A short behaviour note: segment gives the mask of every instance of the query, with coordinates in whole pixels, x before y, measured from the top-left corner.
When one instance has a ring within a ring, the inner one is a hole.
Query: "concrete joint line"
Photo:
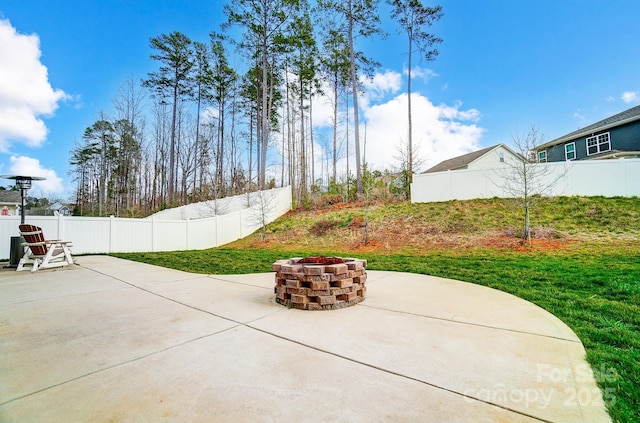
[[[569,342],[572,343],[581,343],[578,341],[558,336],[554,336],[519,330],[486,325],[476,323],[453,320],[445,318],[425,315],[403,311],[396,310],[366,305],[367,304],[359,303],[357,307],[367,307],[373,309],[408,315],[453,323],[484,328],[501,331],[510,332],[546,338]]]
[[[169,297],[159,294],[151,290],[131,283],[126,281],[98,271],[90,268],[85,268],[91,271],[121,282],[134,288],[158,297],[194,310],[208,314],[212,316],[220,318],[234,323],[237,325],[242,325],[243,323],[211,312],[206,310],[201,309],[185,303],[181,302]]]
[[[207,275],[208,278],[215,279],[215,280],[223,282],[237,285],[246,286],[254,288],[258,288],[268,290],[272,290],[272,287],[270,288],[252,284],[235,281],[226,280],[219,277],[221,275],[216,275],[210,274],[212,275]]]
[[[546,423],[553,423],[553,421],[547,420],[506,406],[469,395],[426,381],[410,376],[391,370],[387,369],[349,357],[313,346],[305,343],[282,336],[260,328],[254,327],[247,323],[244,326],[265,334],[314,350],[326,354],[386,373],[392,375],[416,382],[469,399],[473,400],[502,409]]]
[[[4,402],[0,403],[0,407],[21,399],[23,399],[42,392],[88,377],[115,368],[128,364],[136,362],[155,355],[180,347],[190,343],[222,333],[223,333],[236,328],[243,324],[237,324],[237,325],[215,332],[204,335],[158,350],[134,358],[92,371],[65,381],[60,382],[38,390],[10,399]]]

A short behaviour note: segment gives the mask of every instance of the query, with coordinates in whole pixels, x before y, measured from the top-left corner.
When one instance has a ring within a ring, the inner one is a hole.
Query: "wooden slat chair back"
[[[24,224],[19,226],[21,234],[25,240],[26,243],[31,244],[29,247],[34,255],[39,255],[44,256],[47,252],[47,248],[45,242],[44,244],[45,238],[41,228],[37,226]]]
[[[37,226],[28,224],[19,225],[20,232],[25,241],[23,244],[26,248],[23,256],[18,264],[17,271],[25,270],[25,265],[31,265],[31,271],[34,272],[40,268],[47,268],[65,266],[73,263],[70,248],[72,246],[71,242],[56,240],[46,240],[41,228]]]

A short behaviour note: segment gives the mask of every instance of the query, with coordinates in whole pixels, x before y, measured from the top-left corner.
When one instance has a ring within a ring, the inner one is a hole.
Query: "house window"
[[[542,163],[546,163],[547,161],[547,153],[545,149],[544,151],[542,151],[538,152],[538,162]]]
[[[500,163],[504,163],[505,159],[504,161],[504,152],[499,152],[499,161]]]
[[[590,155],[596,154],[602,152],[611,150],[611,146],[610,141],[609,132],[590,137],[586,139],[587,149],[587,154]]]
[[[567,161],[569,160],[573,160],[576,158],[575,147],[575,142],[571,142],[573,143],[566,144],[565,147],[565,156]]]

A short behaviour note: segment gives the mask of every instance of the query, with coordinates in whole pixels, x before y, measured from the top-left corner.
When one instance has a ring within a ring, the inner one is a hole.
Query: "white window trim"
[[[541,163],[546,163],[547,161],[547,151],[545,150],[538,152],[538,162]],[[544,154],[544,159],[541,158],[541,155]]]
[[[576,149],[575,142],[573,142],[565,144],[565,159],[566,161],[575,160],[576,158]],[[571,145],[573,145],[573,156],[575,156],[571,159],[568,158],[568,151],[567,147]]]
[[[602,152],[609,151],[612,149],[610,132],[605,132],[586,138],[585,142],[586,150],[588,156],[598,154]],[[607,143],[609,148],[605,150],[600,149],[601,144],[605,144],[600,142],[599,138],[605,135],[607,136]],[[589,148],[589,141],[595,139],[596,143],[594,145],[597,149],[597,151],[593,153],[590,153]]]

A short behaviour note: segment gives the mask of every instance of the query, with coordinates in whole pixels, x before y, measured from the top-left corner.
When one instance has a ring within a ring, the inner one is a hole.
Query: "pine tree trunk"
[[[356,169],[357,191],[358,198],[362,198],[363,192],[360,145],[359,142],[359,118],[358,101],[357,78],[355,66],[354,37],[354,18],[352,14],[352,0],[348,0],[348,5],[349,15],[348,20],[350,67],[351,85],[353,100],[354,128]]]

